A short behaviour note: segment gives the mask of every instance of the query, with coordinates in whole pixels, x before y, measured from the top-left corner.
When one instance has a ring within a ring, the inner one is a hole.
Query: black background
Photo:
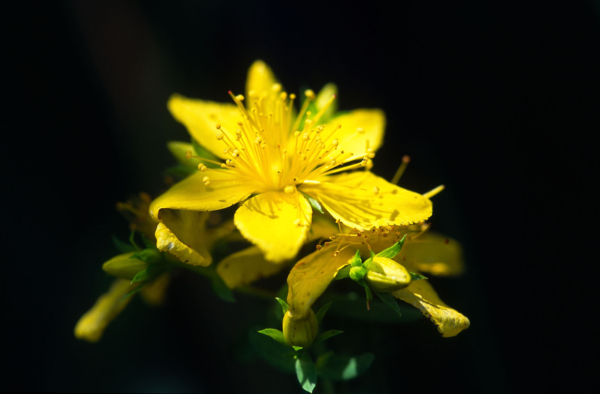
[[[597,232],[594,221],[597,177],[595,136],[600,129],[600,7],[597,2],[410,1],[397,3],[394,8],[374,2],[330,5],[297,2],[139,1],[80,1],[15,3],[3,11],[3,57],[5,65],[2,112],[3,206],[2,319],[2,390],[35,391],[116,391],[301,392],[292,376],[281,374],[260,361],[249,362],[232,350],[240,339],[239,329],[261,302],[241,297],[235,306],[216,300],[201,278],[185,276],[175,279],[165,308],[150,309],[136,299],[94,346],[77,340],[71,335],[75,323],[109,284],[99,265],[115,254],[109,235],[127,236],[127,226],[113,206],[139,190],[156,195],[162,187],[162,170],[173,163],[164,142],[188,139],[185,129],[171,118],[164,104],[172,93],[225,102],[229,88],[242,94],[247,69],[254,59],[265,59],[290,93],[309,86],[315,90],[331,80],[339,86],[340,110],[374,106],[387,112],[386,142],[377,155],[374,171],[390,179],[405,153],[413,159],[400,185],[422,193],[442,183],[447,189],[434,198],[433,227],[463,242],[468,272],[462,278],[438,280],[434,283],[444,301],[469,317],[472,327],[455,338],[443,339],[425,318],[413,326],[383,326],[383,348],[375,364],[390,392],[538,392],[551,387],[589,389],[597,372],[597,332],[594,303]],[[353,386],[366,391],[368,380],[358,379]]]

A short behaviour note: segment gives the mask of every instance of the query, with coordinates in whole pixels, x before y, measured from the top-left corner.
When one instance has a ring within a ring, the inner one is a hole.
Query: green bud
[[[366,266],[368,271],[364,279],[367,284],[376,292],[389,293],[406,287],[410,284],[412,279],[410,274],[405,267],[390,259],[385,257],[376,257]]]
[[[307,348],[311,345],[317,336],[318,332],[318,322],[315,313],[309,308],[309,315],[299,319],[293,318],[288,310],[285,315],[283,321],[283,334],[287,345]]]
[[[107,273],[113,276],[125,279],[133,279],[137,273],[147,268],[149,264],[144,261],[136,258],[130,258],[135,252],[131,252],[116,256],[103,264],[102,269]]]

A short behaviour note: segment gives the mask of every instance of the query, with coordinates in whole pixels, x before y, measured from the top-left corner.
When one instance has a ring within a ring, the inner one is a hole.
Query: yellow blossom
[[[306,240],[312,221],[313,208],[323,206],[333,217],[349,227],[364,231],[378,226],[411,224],[425,220],[431,215],[431,201],[424,196],[398,187],[371,173],[372,160],[383,139],[385,120],[383,112],[376,109],[359,109],[327,120],[336,96],[307,91],[299,113],[295,114],[293,104],[296,96],[283,91],[269,67],[261,60],[250,66],[245,96],[230,94],[235,104],[223,104],[187,98],[177,94],[171,97],[168,106],[174,117],[186,126],[192,137],[223,162],[218,169],[199,164],[199,171],[175,185],[150,205],[151,214],[167,235],[180,239],[177,226],[189,228],[198,218],[195,212],[219,210],[240,202],[241,206],[235,213],[234,222],[242,235],[260,248],[268,261],[281,262],[293,258]],[[207,258],[194,260],[198,264],[207,265]],[[211,163],[210,158],[194,157],[205,163]],[[333,85],[327,85],[325,92],[334,92]],[[157,231],[158,243],[165,236]],[[367,169],[359,172],[339,173],[358,169]]]
[[[423,224],[397,228],[383,227],[371,232],[363,233],[358,232],[334,235],[333,240],[323,247],[302,259],[293,267],[288,277],[288,295],[289,313],[293,318],[300,319],[310,313],[311,306],[325,290],[340,270],[349,264],[357,249],[367,256],[369,250],[384,250],[400,239],[403,235],[407,236],[401,252],[393,259],[412,272],[426,271],[432,274],[440,272],[446,275],[451,275],[463,271],[460,250],[455,241],[451,241],[439,235],[429,235],[423,232],[429,227]],[[394,296],[416,307],[436,324],[437,328],[444,337],[454,336],[469,326],[470,322],[465,316],[443,303],[427,280],[411,281],[409,286],[392,292]],[[422,267],[431,268],[435,264],[436,268],[427,270]],[[420,243],[426,247],[419,247]]]

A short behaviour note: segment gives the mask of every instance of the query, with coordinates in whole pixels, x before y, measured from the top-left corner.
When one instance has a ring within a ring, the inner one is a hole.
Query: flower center
[[[223,171],[245,178],[261,186],[257,192],[278,191],[293,193],[298,185],[319,183],[324,176],[365,166],[370,167],[374,152],[367,139],[364,152],[359,154],[343,150],[343,144],[366,132],[360,127],[353,133],[339,133],[341,125],[333,126],[318,125],[319,120],[337,96],[333,95],[315,115],[308,110],[311,102],[315,100],[315,94],[310,89],[305,92],[306,98],[298,114],[294,117],[293,104],[296,96],[281,91],[281,85],[275,84],[270,92],[250,92],[246,107],[243,103],[245,96],[229,94],[240,110],[240,119],[237,130],[225,130],[220,124],[216,124],[217,132],[216,138],[224,143],[224,153],[231,157],[221,164],[222,170],[217,169],[208,171]],[[201,164],[198,168],[202,171],[207,171],[207,167]],[[210,185],[210,177],[206,176],[204,184]],[[359,163],[344,165],[355,161]]]

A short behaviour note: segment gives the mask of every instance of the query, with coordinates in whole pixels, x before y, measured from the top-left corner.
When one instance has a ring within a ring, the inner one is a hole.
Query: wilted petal
[[[334,256],[335,249],[330,247],[316,251],[300,260],[291,270],[287,280],[289,290],[287,299],[292,317],[297,318],[305,316],[316,299],[323,293],[334,278],[339,270],[348,264],[356,249],[348,248],[343,250],[336,256]]]
[[[281,271],[287,265],[283,264],[273,263],[266,260],[261,250],[258,247],[254,246],[241,251],[231,254],[221,261],[217,266],[217,272],[229,288],[234,288],[243,286],[261,278],[273,275]]]
[[[407,239],[398,257],[402,263],[403,261],[412,266],[417,270],[425,273],[440,276],[456,276],[464,273],[464,265],[462,255],[461,245],[455,240],[433,232],[426,232],[413,240]]]
[[[158,225],[156,233],[157,243],[157,248],[163,252],[168,252],[174,255],[182,262],[193,265],[209,266],[212,262],[212,258],[208,250],[209,246],[205,234],[205,224],[209,214],[208,212],[187,211],[166,209],[161,212],[162,222]]]
[[[450,337],[455,336],[463,330],[469,327],[470,323],[468,318],[451,308],[441,301],[437,294],[426,280],[413,281],[408,288],[391,293],[396,297],[416,307],[437,326],[439,332],[445,337]]]

